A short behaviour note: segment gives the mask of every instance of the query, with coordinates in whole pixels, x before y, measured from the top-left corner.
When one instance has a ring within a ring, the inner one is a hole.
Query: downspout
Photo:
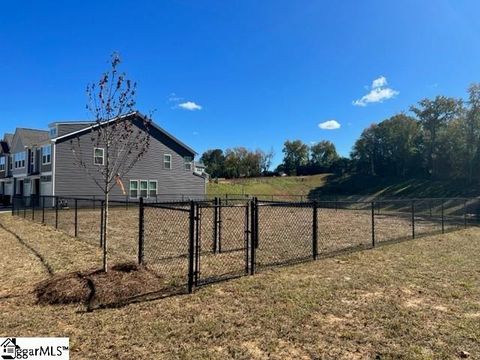
[[[53,152],[52,171],[52,196],[55,196],[56,172],[56,142],[53,142]]]

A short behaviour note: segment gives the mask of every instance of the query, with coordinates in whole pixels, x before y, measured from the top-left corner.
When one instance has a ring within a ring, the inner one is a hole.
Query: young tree
[[[88,85],[86,90],[88,102],[86,107],[93,117],[89,140],[85,142],[85,137],[78,136],[71,140],[71,147],[75,157],[77,165],[84,169],[101,191],[104,197],[103,240],[103,271],[107,271],[109,208],[110,193],[117,184],[121,184],[121,180],[146,153],[150,144],[150,138],[149,127],[151,123],[150,117],[146,117],[135,111],[136,84],[126,78],[125,73],[118,72],[118,67],[121,61],[119,55],[114,53],[111,58],[111,69],[102,75],[97,83],[92,83]],[[93,157],[94,166],[91,165]]]
[[[274,159],[275,153],[273,147],[267,152],[262,152],[261,161],[261,170],[263,174],[268,173],[272,165],[273,157]]]

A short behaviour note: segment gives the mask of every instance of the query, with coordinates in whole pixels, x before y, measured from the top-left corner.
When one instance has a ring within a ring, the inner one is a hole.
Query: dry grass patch
[[[123,359],[287,359],[291,358],[320,359],[399,359],[458,358],[462,352],[469,352],[472,359],[480,358],[480,329],[478,325],[480,309],[480,259],[480,232],[477,228],[381,247],[376,249],[264,272],[254,276],[202,288],[192,295],[172,297],[156,301],[147,301],[123,307],[85,312],[84,305],[40,305],[32,295],[3,299],[0,303],[0,333],[21,336],[69,336],[74,359],[108,358]],[[8,271],[17,271],[4,290],[21,288],[23,282],[30,283],[50,277],[35,257],[29,259],[19,246],[17,251],[8,252],[13,264],[29,261],[31,266],[1,267],[1,279],[9,278]],[[0,221],[27,233],[36,228],[25,222],[0,216]],[[16,238],[8,236],[0,229],[0,238],[7,249],[15,249]],[[65,254],[70,254],[79,241],[69,238],[61,242]],[[46,239],[38,238],[39,250],[49,250]],[[54,269],[64,260],[48,258]],[[55,256],[62,256],[58,249]],[[63,235],[55,233],[57,239]]]

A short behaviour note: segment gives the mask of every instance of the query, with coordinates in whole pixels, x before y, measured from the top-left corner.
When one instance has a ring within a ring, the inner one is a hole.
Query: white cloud
[[[178,108],[179,107],[186,110],[191,111],[201,110],[202,108],[202,106],[191,101],[188,101],[178,104]]]
[[[387,85],[387,79],[383,76],[382,76],[378,78],[374,80],[373,80],[371,88],[377,88],[382,87]]]
[[[398,95],[399,91],[394,90],[391,88],[387,87],[387,79],[383,76],[382,76],[372,81],[371,89],[368,93],[361,98],[353,101],[353,105],[365,107],[370,103],[381,103],[384,101],[394,97]]]
[[[325,130],[333,130],[338,129],[342,126],[335,120],[329,120],[318,124],[319,128]]]

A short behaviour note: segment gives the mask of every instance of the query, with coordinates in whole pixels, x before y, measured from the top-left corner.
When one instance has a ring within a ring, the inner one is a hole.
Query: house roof
[[[9,148],[8,143],[4,141],[0,141],[0,153],[7,154],[9,153]]]
[[[49,133],[48,131],[32,129],[22,128],[17,128],[16,135],[21,136],[22,140],[24,146],[31,146],[39,144],[49,140]]]
[[[168,132],[152,121],[150,125],[185,149],[194,154],[197,154],[197,152],[185,144]],[[99,126],[98,124],[93,124],[79,130],[60,136],[51,140],[54,142],[57,142],[66,138],[89,131]],[[137,111],[135,111],[112,119],[105,122],[107,124],[114,121],[118,121],[129,117],[136,116],[146,120],[146,116]]]
[[[12,144],[14,134],[8,133],[7,132],[4,136],[4,140],[7,144],[11,146],[11,142]]]
[[[50,127],[52,127],[56,125],[81,125],[83,124],[87,126],[93,124],[93,122],[91,121],[84,120],[76,121],[72,121],[68,120],[70,121],[56,121],[49,124],[47,125]]]

